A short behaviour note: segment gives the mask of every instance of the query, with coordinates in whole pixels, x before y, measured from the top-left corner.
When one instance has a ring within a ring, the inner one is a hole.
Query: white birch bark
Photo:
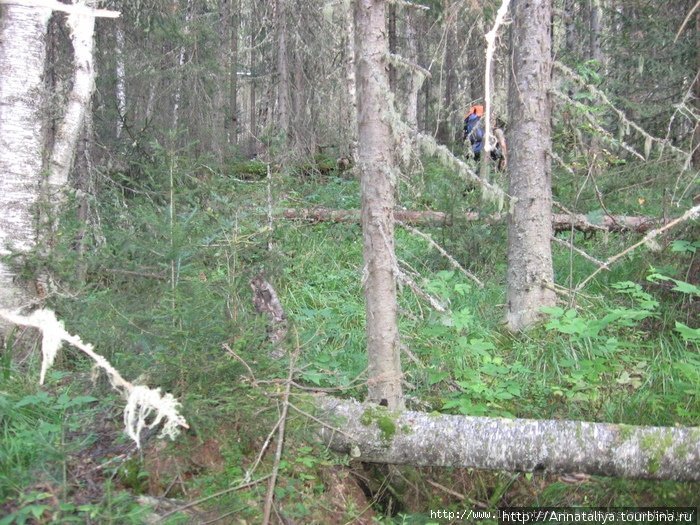
[[[184,80],[181,72],[185,63],[187,49],[184,44],[179,48],[178,63],[178,77],[174,97],[174,101],[172,113],[172,123],[171,128],[176,133],[179,122],[181,99]],[[188,34],[192,15],[192,0],[187,0],[186,5],[185,25],[183,30],[185,34]]]
[[[76,14],[69,14],[66,21],[70,34],[73,51],[74,72],[73,76],[72,89],[69,95],[66,110],[57,132],[49,164],[49,176],[48,181],[49,201],[56,212],[62,200],[61,195],[67,184],[69,174],[73,163],[76,147],[95,86],[94,45],[94,35],[95,17]],[[85,5],[84,1],[78,3]]]
[[[116,126],[116,138],[119,139],[123,129],[123,121],[126,111],[127,102],[126,89],[126,73],[124,57],[125,35],[123,28],[118,23],[115,27],[115,57],[116,93],[118,116]]]
[[[354,40],[355,26],[354,16],[352,4],[348,3],[342,3],[342,9],[344,10],[345,44],[345,55],[346,53],[345,67],[347,91],[347,99],[348,103],[345,105],[349,122],[350,135],[349,140],[349,154],[353,164],[356,164],[358,157],[357,118],[357,89],[355,59],[355,44]]]
[[[322,440],[335,451],[348,454],[358,461],[423,466],[487,469],[491,470],[560,473],[579,473],[630,478],[687,481],[700,481],[700,430],[694,428],[633,426],[578,421],[515,419],[432,414],[410,411],[395,413],[381,407],[364,405],[354,400],[341,400],[329,397],[319,397],[316,402],[320,409],[320,419],[329,425],[319,429]]]
[[[5,5],[0,8],[0,162],[0,256],[8,256],[10,248],[23,252],[33,248],[35,241],[35,222],[33,216],[33,208],[38,197],[42,167],[42,110],[43,92],[42,77],[46,52],[45,43],[48,22],[51,15],[51,9],[9,5]],[[0,260],[0,308],[13,309],[33,299],[28,287],[19,282],[11,267],[6,263]]]

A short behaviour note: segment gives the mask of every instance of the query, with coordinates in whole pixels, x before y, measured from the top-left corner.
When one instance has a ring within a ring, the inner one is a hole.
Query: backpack
[[[483,140],[484,134],[483,127],[481,124],[481,119],[484,109],[480,104],[476,106],[472,106],[464,120],[464,141],[468,139],[471,145],[473,153],[477,155],[481,153],[483,146]]]

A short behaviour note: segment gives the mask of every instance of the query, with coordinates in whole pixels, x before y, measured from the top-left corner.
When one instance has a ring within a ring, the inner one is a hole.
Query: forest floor
[[[90,233],[69,214],[62,220],[61,243],[50,260],[38,256],[27,263],[27,271],[50,270],[57,290],[47,301],[71,333],[79,334],[132,380],[171,392],[181,401],[190,429],[173,443],[147,435],[140,451],[122,433],[122,402],[104,378],[91,379],[89,361],[65,348],[41,388],[37,385],[39,354],[31,331],[18,332],[13,345],[0,356],[0,517],[0,523],[259,523],[270,494],[274,494],[273,523],[449,523],[443,512],[490,511],[507,506],[608,507],[673,506],[698,507],[697,485],[689,483],[637,481],[573,475],[565,476],[357,464],[326,449],[315,438],[309,392],[363,398],[366,376],[361,230],[359,224],[287,220],[283,209],[359,209],[359,184],[350,172],[339,172],[326,160],[284,169],[258,162],[238,163],[217,174],[202,163],[165,154],[137,174],[106,177],[92,211]],[[408,286],[401,287],[399,303],[407,404],[414,409],[471,415],[571,419],[654,425],[697,426],[700,422],[697,223],[683,224],[652,246],[638,248],[575,294],[572,289],[596,270],[596,265],[560,243],[553,244],[556,280],[564,292],[546,324],[525,335],[510,335],[502,326],[506,268],[506,224],[459,220],[465,212],[494,213],[497,205],[482,202],[478,192],[428,158],[416,176],[400,181],[398,197],[402,209],[445,212],[453,218],[449,225],[419,227],[486,286],[481,287],[421,236],[402,226],[396,231],[398,264],[424,294]],[[610,165],[594,184],[566,173],[554,173],[554,195],[558,203],[595,221],[608,213],[662,217],[678,215],[683,208],[672,208],[664,191],[675,180],[662,164],[647,166]],[[562,232],[557,236],[602,261],[641,239],[639,234]],[[255,310],[251,280],[262,277],[275,289],[285,313],[285,336],[279,343],[269,340],[277,328]],[[287,405],[284,449],[275,459],[283,407]],[[270,493],[270,474],[276,464],[280,472]],[[446,309],[440,313],[425,298],[427,293]],[[76,238],[88,244],[82,257],[75,248]],[[294,380],[288,396],[284,390],[290,376]]]

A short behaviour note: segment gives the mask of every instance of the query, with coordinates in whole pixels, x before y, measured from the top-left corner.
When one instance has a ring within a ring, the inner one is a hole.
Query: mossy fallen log
[[[618,232],[629,231],[639,233],[645,233],[663,222],[655,218],[643,216],[607,215],[598,217],[593,221],[583,214],[552,214],[552,224],[555,232],[573,230],[589,233],[593,233],[597,231]],[[453,215],[443,212],[433,211],[394,210],[395,219],[414,226],[450,226],[455,221],[483,221],[491,223],[505,221],[507,215],[503,213],[496,213],[488,215],[483,215],[476,212],[465,212]],[[313,222],[327,222],[360,223],[360,210],[341,210],[318,207],[309,209],[286,209],[281,213],[284,218],[292,220],[303,220]]]
[[[394,413],[381,406],[362,404],[356,401],[320,396],[315,400],[319,410],[319,419],[327,424],[319,430],[321,439],[333,450],[348,454],[359,461],[420,466],[456,467],[521,472],[579,473],[626,478],[686,481],[700,481],[700,428],[664,427],[651,427],[577,421],[512,419],[433,414],[410,411]]]

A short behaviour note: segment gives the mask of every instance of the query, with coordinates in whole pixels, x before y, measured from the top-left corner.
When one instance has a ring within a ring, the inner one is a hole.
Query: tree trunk
[[[288,64],[286,10],[285,0],[276,0],[277,52],[277,90],[278,118],[277,120],[280,130],[287,135],[286,139],[289,139],[289,112],[290,76]]]
[[[67,184],[70,171],[72,167],[78,140],[80,136],[86,115],[90,107],[95,84],[94,47],[94,37],[95,17],[76,14],[70,14],[67,19],[73,51],[73,72],[72,89],[69,94],[67,106],[56,135],[49,165],[48,190],[48,201],[52,206],[54,214],[51,219],[55,219],[58,208],[63,201],[62,194]]]
[[[178,57],[177,70],[177,76],[172,115],[171,131],[176,134],[179,123],[180,115],[180,110],[184,80],[184,75],[183,70],[185,63],[187,50],[184,44],[180,46]],[[186,0],[186,6],[185,23],[183,31],[186,36],[189,33],[193,7],[192,0]],[[176,2],[176,8],[178,7],[178,3]]]
[[[448,18],[445,30],[444,71],[444,92],[443,107],[438,107],[439,121],[439,125],[438,140],[443,143],[450,144],[455,140],[456,134],[453,116],[457,80],[455,63],[456,39],[455,33],[454,20]],[[448,5],[446,10],[452,10],[454,6]]]
[[[697,44],[695,57],[696,63],[696,75],[694,81],[695,105],[696,110],[700,115],[700,10],[697,10],[695,17],[695,31]],[[692,163],[695,169],[700,169],[700,121],[696,121],[693,134],[692,147]]]
[[[0,240],[0,256],[8,255],[8,246],[21,252],[29,251],[35,244],[35,225],[33,217],[33,208],[37,200],[40,186],[43,148],[42,121],[43,92],[42,79],[45,57],[45,39],[51,10],[47,9],[7,4],[0,7],[0,146]],[[0,259],[0,308],[13,309],[28,303],[33,297],[33,289],[19,282],[11,266]]]
[[[346,119],[349,131],[349,145],[347,149],[347,154],[350,158],[352,164],[356,166],[358,157],[357,118],[357,93],[356,76],[354,35],[355,29],[354,16],[352,4],[341,3],[341,9],[343,9],[345,36],[345,73],[347,90],[346,93],[347,98],[346,111]]]
[[[229,117],[227,123],[229,128],[227,137],[229,145],[234,146],[238,145],[238,106],[237,102],[238,84],[238,44],[239,32],[238,34],[240,15],[240,5],[239,0],[231,0],[230,6],[231,10],[230,17],[231,21],[230,34],[230,57],[228,66],[229,74]]]
[[[424,77],[410,70],[406,74],[406,102],[405,115],[406,123],[411,130],[418,131],[418,96]],[[418,64],[418,54],[416,40],[416,30],[415,26],[418,16],[414,13],[412,8],[406,9],[406,49],[405,53],[407,61]]]
[[[576,9],[576,0],[564,0],[564,30],[565,34],[564,41],[566,53],[573,57],[576,55],[576,27],[575,23],[576,15],[575,11]]]
[[[602,64],[603,60],[603,56],[601,44],[601,34],[602,30],[601,23],[601,13],[600,0],[590,0],[590,58],[597,61]]]
[[[387,7],[388,13],[388,38],[389,54],[398,54],[397,22],[397,6],[395,2],[390,2]],[[397,69],[395,65],[389,62],[389,84],[391,92],[397,97]]]
[[[547,286],[553,282],[553,273],[550,240],[552,234],[551,215],[551,133],[549,89],[551,76],[551,50],[550,23],[551,0],[518,1],[514,2],[513,71],[510,93],[510,119],[512,123],[509,144],[510,195],[515,199],[509,219],[508,234],[507,307],[506,320],[509,329],[515,331],[526,329],[539,320],[541,307],[555,305],[556,294]]]
[[[125,37],[124,30],[121,25],[121,21],[117,21],[114,27],[115,35],[115,46],[114,50],[115,56],[115,75],[116,79],[115,88],[115,94],[117,106],[116,138],[119,139],[123,130],[124,120],[126,113],[127,102],[126,91],[126,73],[124,57]]]
[[[315,399],[320,411],[320,419],[329,425],[320,429],[321,439],[335,451],[348,454],[357,461],[428,466],[487,469],[491,470],[560,473],[582,473],[627,478],[688,481],[700,481],[700,433],[697,428],[647,427],[575,421],[514,419],[429,414],[410,411],[397,413],[375,405],[366,405],[353,400],[341,400],[326,396]]]
[[[386,108],[390,104],[387,59],[387,40],[385,28],[385,0],[357,0],[355,7],[355,35],[358,88],[358,119],[359,141],[358,164],[361,174],[362,214],[365,300],[366,304],[366,326],[369,366],[369,400],[386,404],[392,409],[403,408],[396,292],[396,261],[394,249],[394,219],[393,215],[395,182],[394,154],[395,146],[390,126],[391,112]]]

